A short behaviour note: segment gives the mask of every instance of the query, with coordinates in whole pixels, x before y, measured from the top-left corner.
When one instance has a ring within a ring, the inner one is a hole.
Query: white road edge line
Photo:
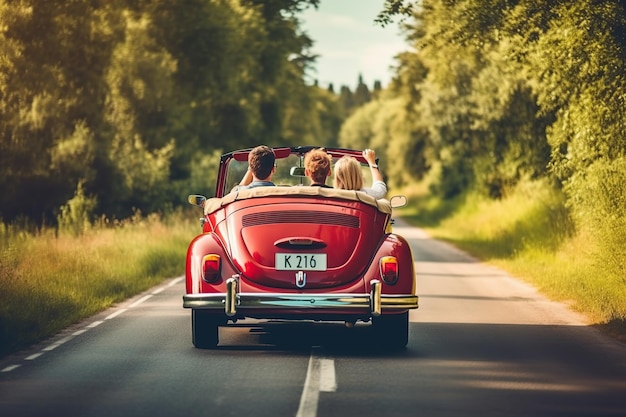
[[[37,359],[39,357],[45,353],[43,351],[27,356],[29,357],[23,358],[28,361],[29,361]]]
[[[334,360],[320,358],[316,353],[316,349],[312,350],[308,365],[307,374],[298,410],[296,417],[316,417],[320,392],[335,392],[337,387],[335,375]]]
[[[62,345],[67,342],[73,338],[73,336],[68,336],[64,338],[57,341],[42,349],[42,351],[46,352],[51,351]]]
[[[152,294],[149,294],[136,301],[129,306],[129,308],[133,308],[140,304],[144,302],[153,296]]]
[[[125,308],[123,309],[121,309],[111,314],[104,319],[105,320],[110,320],[125,312],[127,309]]]
[[[105,321],[112,319],[125,312],[130,308],[133,308],[149,299],[154,295],[158,294],[164,290],[177,284],[183,280],[185,276],[181,276],[174,279],[169,282],[166,287],[162,287],[143,297],[132,304],[127,308],[121,309],[111,314],[101,321],[96,321],[88,325],[83,329],[76,331],[72,335],[58,341],[46,347],[39,352],[24,358],[24,360],[35,360],[46,352],[53,350],[65,343],[74,337],[83,334],[89,329],[97,327]],[[15,365],[10,365],[0,370],[3,373],[12,371],[20,367],[20,363]]]
[[[176,278],[171,281],[167,286],[168,287],[174,286],[175,285],[182,281],[184,278],[184,276],[183,276]]]

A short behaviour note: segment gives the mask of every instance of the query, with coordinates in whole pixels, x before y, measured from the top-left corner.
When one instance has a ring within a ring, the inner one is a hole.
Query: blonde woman
[[[334,169],[335,173],[334,180],[334,188],[352,190],[360,190],[378,199],[384,198],[387,192],[387,188],[376,163],[376,155],[374,150],[370,149],[363,150],[363,156],[369,165],[372,176],[372,186],[369,188],[364,188],[363,183],[363,176],[361,171],[360,164],[354,157],[349,156],[345,156],[339,159],[335,164]]]

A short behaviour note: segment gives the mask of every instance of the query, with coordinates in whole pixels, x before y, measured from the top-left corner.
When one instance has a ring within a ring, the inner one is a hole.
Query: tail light
[[[205,281],[209,282],[213,282],[218,279],[220,274],[221,260],[220,256],[216,254],[208,254],[203,257],[202,262],[202,277]]]
[[[395,284],[398,278],[398,262],[396,257],[390,256],[385,256],[380,259],[380,273],[381,277],[385,283],[390,284]]]

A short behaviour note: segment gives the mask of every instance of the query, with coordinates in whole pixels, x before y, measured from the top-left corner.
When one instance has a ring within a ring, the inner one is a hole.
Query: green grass
[[[452,201],[442,201],[419,191],[410,196],[411,205],[398,213],[409,222],[425,229],[431,236],[448,242],[491,264],[495,265],[532,284],[551,299],[567,303],[575,310],[584,314],[592,325],[597,326],[626,341],[626,278],[622,266],[626,257],[622,248],[609,246],[600,235],[583,230],[577,230],[566,209],[561,195],[542,183],[530,182],[523,184],[503,200],[491,200],[472,195]]]
[[[116,303],[141,292],[168,278],[184,274],[186,249],[189,242],[199,230],[195,216],[178,213],[164,220],[156,216],[94,227],[79,236],[57,234],[51,229],[41,230],[33,235],[5,226],[0,231],[0,347],[0,356],[21,349],[52,335],[69,325],[105,309]]]

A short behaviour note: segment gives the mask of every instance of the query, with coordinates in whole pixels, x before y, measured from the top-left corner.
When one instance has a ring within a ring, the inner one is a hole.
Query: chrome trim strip
[[[312,310],[335,309],[344,309],[348,310],[363,309],[372,312],[372,294],[312,294],[256,293],[238,293],[236,297],[236,311],[240,312],[246,309],[308,309]],[[201,294],[189,294],[183,295],[183,308],[211,309],[226,311],[227,293],[203,293]],[[402,310],[419,308],[419,297],[415,295],[390,295],[380,294],[380,312],[387,310]]]

